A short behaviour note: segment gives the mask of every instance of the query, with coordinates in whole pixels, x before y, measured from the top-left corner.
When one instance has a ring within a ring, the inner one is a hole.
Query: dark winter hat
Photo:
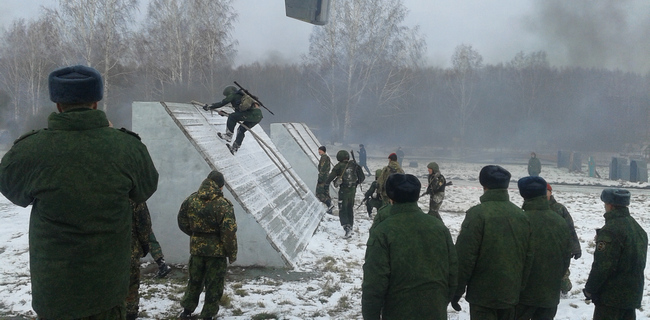
[[[385,185],[387,194],[389,198],[398,203],[414,202],[418,201],[421,184],[418,178],[410,174],[404,174],[396,173],[390,175],[387,180]]]
[[[49,75],[49,84],[50,100],[56,103],[73,104],[79,104],[96,102],[102,100],[103,96],[103,85],[102,78],[99,72],[93,68],[80,65],[61,68],[54,71]]]
[[[482,168],[479,175],[479,180],[480,184],[486,188],[491,189],[507,189],[510,181],[511,174],[505,169],[499,166],[495,165],[489,165]]]
[[[438,172],[439,171],[439,167],[437,163],[435,162],[430,162],[427,166],[427,168],[431,169],[435,172]]]
[[[392,153],[388,156],[388,160],[389,159],[393,161],[397,161],[397,157],[396,153]]]
[[[630,197],[631,195],[629,191],[625,189],[604,189],[601,194],[601,200],[605,203],[610,204],[616,206],[628,206],[630,203]]]
[[[350,158],[350,157],[349,153],[345,150],[339,150],[336,157],[338,161],[349,160]]]
[[[359,144],[359,147],[363,148],[365,146],[363,144]]]
[[[223,187],[225,183],[225,180],[223,174],[216,170],[214,170],[210,172],[207,178],[215,182],[219,187]]]
[[[547,182],[543,178],[536,176],[528,176],[518,180],[518,186],[520,194],[525,200],[540,196],[545,196],[547,189]]]
[[[324,151],[322,152],[326,152],[326,147],[324,146],[321,146],[317,149]]]

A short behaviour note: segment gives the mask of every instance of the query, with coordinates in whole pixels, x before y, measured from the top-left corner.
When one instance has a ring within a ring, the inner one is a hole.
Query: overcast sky
[[[409,26],[419,25],[427,43],[426,57],[430,65],[446,67],[456,46],[463,44],[472,45],[483,57],[486,64],[505,63],[512,59],[518,51],[529,53],[542,50],[547,52],[552,66],[572,65],[618,69],[645,73],[650,72],[650,0],[519,0],[490,1],[478,0],[402,0],[409,12],[405,23]],[[310,33],[315,26],[286,17],[283,0],[234,0],[234,6],[240,17],[234,29],[234,35],[239,41],[237,64],[245,64],[257,61],[299,61],[300,56],[307,53]],[[0,0],[0,22],[3,27],[8,27],[14,18],[34,18],[38,16],[40,5],[54,6],[56,0]],[[146,0],[140,0],[144,12]]]

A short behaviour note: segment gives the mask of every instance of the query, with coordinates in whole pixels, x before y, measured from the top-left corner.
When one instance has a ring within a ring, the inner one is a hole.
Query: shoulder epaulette
[[[14,141],[14,144],[16,144],[26,138],[33,135],[38,133],[42,130],[47,130],[45,129],[41,129],[37,130],[33,130],[29,132],[24,134],[18,138]]]
[[[118,130],[121,131],[125,133],[129,134],[135,137],[139,140],[141,140],[140,136],[136,133],[127,129],[122,127]]]

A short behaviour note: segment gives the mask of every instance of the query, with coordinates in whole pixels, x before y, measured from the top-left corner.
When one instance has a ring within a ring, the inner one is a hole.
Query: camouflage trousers
[[[205,298],[204,305],[199,317],[200,318],[216,317],[219,310],[219,302],[223,294],[225,277],[227,269],[227,257],[208,257],[191,255],[189,265],[189,278],[186,290],[181,302],[182,307],[191,311],[195,310],[198,304],[201,292],[205,289]]]
[[[372,214],[373,208],[375,208],[379,209],[382,205],[382,203],[381,199],[375,198],[368,198],[370,199],[366,201],[366,205],[367,211],[369,215]]]
[[[317,184],[317,185],[315,194],[318,200],[326,204],[331,203],[331,198],[329,192],[329,184],[319,184],[321,183]]]
[[[152,231],[149,238],[150,252],[150,253],[154,261],[164,257],[162,251],[161,247],[155,236],[155,235]]]
[[[126,320],[126,309],[124,304],[121,304],[103,312],[90,316],[74,319],[71,320]],[[37,317],[38,320],[50,320],[52,319]]]
[[[140,270],[140,257],[139,253],[137,254],[132,254],[130,268],[130,276],[128,292],[126,300],[126,312],[129,314],[138,314],[139,310],[139,300]]]
[[[343,226],[348,225],[352,227],[354,223],[354,203],[356,190],[356,186],[352,187],[346,187],[340,186],[338,194],[339,198],[338,203],[340,224]]]
[[[442,222],[442,219],[439,213],[439,209],[441,206],[445,195],[443,191],[439,193],[435,193],[430,196],[430,201],[428,214],[433,216],[441,220]]]

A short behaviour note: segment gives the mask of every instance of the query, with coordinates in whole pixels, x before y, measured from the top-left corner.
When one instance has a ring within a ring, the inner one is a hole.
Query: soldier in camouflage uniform
[[[225,134],[218,133],[219,137],[227,142],[231,142],[235,127],[238,122],[241,122],[237,134],[235,141],[229,148],[234,155],[242,144],[246,131],[252,128],[262,120],[263,116],[262,112],[257,103],[253,102],[250,108],[242,111],[240,107],[244,98],[245,94],[243,90],[239,90],[233,86],[227,86],[222,93],[226,97],[221,101],[208,106],[204,106],[204,110],[213,110],[230,104],[235,112],[228,114],[222,111],[218,111],[219,114],[223,116],[228,116]]]
[[[354,221],[354,203],[357,185],[365,180],[365,176],[360,166],[358,166],[354,160],[350,160],[350,156],[348,152],[344,150],[340,150],[337,155],[338,164],[333,168],[325,182],[326,185],[337,179],[339,186],[338,202],[340,223],[345,232],[344,238],[349,238],[352,236]]]
[[[158,175],[147,149],[137,135],[127,130],[111,128],[104,112],[97,109],[97,102],[103,98],[103,86],[101,75],[95,69],[80,65],[57,69],[49,75],[50,99],[55,103],[59,113],[52,113],[48,118],[48,128],[32,132],[19,138],[4,156],[0,165],[0,191],[14,204],[24,207],[32,205],[29,229],[29,245],[32,307],[38,318],[49,319],[125,319],[126,312],[125,303],[129,286],[131,252],[131,232],[133,212],[129,199],[143,204],[157,189]]]
[[[596,230],[596,249],[591,270],[583,291],[586,298],[592,300],[595,305],[593,320],[631,320],[636,319],[636,308],[641,308],[641,302],[644,292],[644,272],[648,247],[648,241],[647,234],[631,215],[628,208],[630,201],[630,192],[624,189],[604,189],[601,194],[601,199],[605,204],[605,224],[603,228]]]
[[[391,153],[388,157],[389,161],[388,165],[382,169],[380,176],[377,180],[378,191],[382,199],[383,205],[389,204],[389,200],[384,187],[387,179],[390,174],[397,173],[404,173],[401,167],[397,161],[397,156],[395,153]]]
[[[192,319],[192,313],[198,305],[200,295],[205,287],[205,302],[199,317],[205,319],[213,319],[219,311],[219,302],[223,294],[226,271],[228,261],[232,264],[237,259],[237,239],[236,235],[237,227],[232,203],[223,196],[224,176],[214,169],[203,181],[198,191],[190,195],[182,204],[178,214],[178,224],[181,231],[190,236],[190,245],[189,278],[185,293],[181,301],[181,305],[184,309],[179,317],[183,319]]]
[[[431,162],[426,166],[429,172],[428,179],[428,185],[426,190],[424,194],[430,196],[430,201],[428,214],[433,216],[443,221],[439,213],[439,209],[444,199],[445,194],[446,180],[444,176],[440,172],[438,164],[435,162]]]
[[[570,230],[571,248],[571,253],[572,257],[576,260],[581,257],[581,246],[575,228],[573,220],[570,214],[565,206],[557,202],[552,193],[552,188],[550,184],[547,184],[547,198],[549,202],[550,208],[562,217],[566,222]],[[569,277],[570,275],[570,271],[568,268],[562,280],[561,291],[563,294],[567,294],[572,288],[572,284]]]
[[[479,176],[479,180],[485,192],[480,198],[481,203],[468,210],[457,239],[456,246],[459,262],[458,288],[452,302],[452,307],[456,310],[460,310],[459,300],[467,288],[466,300],[470,303],[470,319],[492,320],[513,319],[520,293],[525,282],[525,277],[530,271],[533,255],[530,245],[531,231],[529,220],[521,209],[509,201],[508,187],[511,176],[509,172],[500,166],[490,165],[481,169]]]
[[[132,250],[130,272],[130,278],[129,291],[126,300],[126,320],[133,320],[137,318],[139,311],[139,296],[140,274],[140,258],[145,257],[150,250],[149,238],[152,233],[152,227],[150,214],[146,203],[142,203],[138,204],[132,201],[131,202],[133,212],[132,225]]]
[[[531,242],[531,247],[534,252],[532,267],[524,288],[520,295],[518,304],[516,308],[516,319],[521,320],[535,319],[536,320],[553,319],[557,311],[557,306],[560,300],[560,290],[562,278],[568,268],[571,256],[570,251],[569,230],[564,219],[559,216],[550,208],[546,197],[547,183],[543,178],[529,176],[519,179],[518,184],[519,191],[524,200],[522,207],[530,222],[532,231]]]
[[[382,201],[378,192],[377,181],[380,176],[382,169],[376,170],[375,179],[371,184],[369,188],[364,195],[364,200],[366,203],[366,205],[368,216],[372,218],[372,214],[373,208],[379,209],[382,205]]]
[[[530,176],[538,176],[541,172],[541,164],[540,160],[536,157],[536,153],[532,151],[528,164],[528,172]]]
[[[447,306],[456,289],[458,268],[458,262],[455,248],[449,231],[441,221],[423,213],[417,204],[421,186],[419,181],[414,175],[395,174],[390,176],[387,182],[388,195],[393,202],[390,216],[371,229],[367,244],[363,269],[364,273],[362,287],[362,313],[364,319],[447,319]]]
[[[331,203],[331,198],[329,192],[330,187],[328,183],[326,184],[325,182],[330,172],[331,164],[330,157],[327,155],[325,146],[320,146],[318,150],[320,157],[318,168],[318,175],[316,191],[316,197],[327,206],[327,213],[332,214],[333,205]]]

